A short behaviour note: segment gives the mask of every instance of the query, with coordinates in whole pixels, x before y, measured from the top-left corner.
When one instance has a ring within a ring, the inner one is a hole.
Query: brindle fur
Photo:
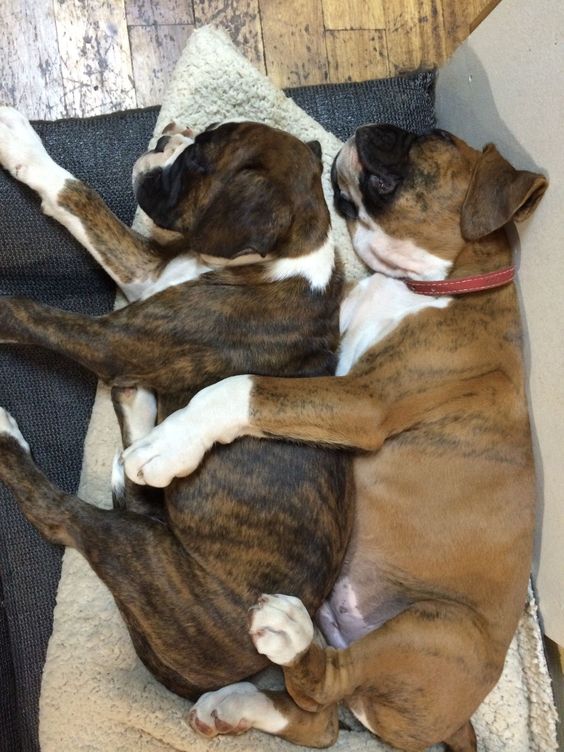
[[[247,611],[262,591],[296,591],[314,613],[332,586],[342,561],[351,526],[346,459],[333,450],[248,439],[212,451],[199,472],[166,488],[163,513],[136,497],[125,500],[126,509],[100,510],[54,488],[12,436],[0,435],[0,477],[13,491],[26,517],[49,541],[77,548],[112,592],[141,659],[161,682],[176,693],[195,699],[203,690],[219,687],[262,669],[267,661],[256,653],[246,631]],[[113,386],[139,385],[159,392],[159,417],[167,416],[203,387],[225,376],[247,372],[302,377],[333,373],[338,339],[338,312],[342,281],[337,267],[326,289],[315,293],[301,276],[269,284],[261,267],[243,266],[214,271],[195,281],[168,288],[146,300],[97,318],[60,311],[26,299],[0,299],[0,339],[47,347],[84,365]],[[167,224],[178,233],[174,253],[194,248],[229,257],[258,242],[261,252],[277,256],[309,253],[330,230],[320,182],[321,164],[309,148],[293,137],[265,126],[242,124],[216,132],[201,145],[210,172],[203,175],[188,162],[169,179],[180,189]],[[61,194],[62,205],[79,219],[92,244],[124,283],[159,272],[158,248],[123,227],[89,188],[70,180]],[[150,200],[164,203],[171,197],[155,193]]]

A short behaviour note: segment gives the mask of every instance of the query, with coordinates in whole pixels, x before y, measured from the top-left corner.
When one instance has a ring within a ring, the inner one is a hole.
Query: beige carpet
[[[249,750],[272,752],[299,749],[281,740],[253,732],[241,737],[225,737],[210,741],[199,738],[182,721],[190,704],[162,688],[136,658],[127,633],[108,590],[93,573],[84,559],[73,550],[66,550],[52,633],[42,685],[40,733],[42,752],[197,752],[220,749],[230,752]],[[340,142],[325,131],[245,61],[220,32],[205,28],[194,32],[177,66],[157,124],[157,132],[174,118],[199,130],[214,121],[241,115],[292,131],[303,140],[316,138],[322,143],[325,165],[326,195],[330,201],[329,168]],[[549,752],[557,749],[555,737],[555,715],[534,603],[531,598],[511,647],[501,681],[474,717],[481,752]],[[109,506],[111,461],[119,438],[106,387],[99,388],[86,443],[79,496],[101,506]],[[351,752],[372,752],[388,749],[366,731],[342,731],[335,749]],[[334,217],[335,237],[347,264],[348,278],[356,278],[364,272],[351,250],[344,222]],[[137,227],[143,227],[142,217],[137,217]]]

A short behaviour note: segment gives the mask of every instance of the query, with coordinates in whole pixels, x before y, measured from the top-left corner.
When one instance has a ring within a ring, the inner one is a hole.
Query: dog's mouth
[[[178,127],[175,123],[171,123],[163,130],[154,147],[143,154],[136,160],[132,172],[132,183],[134,192],[137,196],[137,191],[142,178],[149,173],[159,168],[163,169],[170,166],[188,146],[194,143],[194,135],[192,129]]]

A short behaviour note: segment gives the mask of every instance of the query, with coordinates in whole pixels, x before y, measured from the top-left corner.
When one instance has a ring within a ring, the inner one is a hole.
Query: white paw
[[[33,172],[52,162],[45,149],[39,136],[24,116],[12,107],[2,106],[0,110],[0,164],[16,178],[21,181],[27,183]]]
[[[198,467],[208,447],[192,428],[184,427],[181,421],[175,420],[173,415],[142,438],[132,443],[122,454],[126,475],[135,483],[160,488],[167,487],[174,478],[187,476]]]
[[[258,653],[268,656],[269,660],[278,665],[285,666],[290,665],[307,650],[313,640],[314,628],[312,621],[302,602],[296,597],[284,595],[262,595],[257,604],[252,609],[249,632]]]
[[[21,433],[19,429],[16,421],[4,408],[0,407],[0,434],[6,434],[15,438],[22,447],[28,452],[30,451],[29,445]]]
[[[227,734],[238,735],[253,727],[271,733],[279,733],[287,724],[286,719],[275,707],[269,697],[261,692],[252,684],[248,682],[235,683],[219,690],[202,695],[189,712],[187,721],[194,730],[207,737],[211,737],[221,734]]]
[[[195,396],[186,408],[179,410],[171,415],[142,439],[134,442],[122,455],[126,474],[133,482],[158,487],[165,487],[176,477],[184,477],[192,473],[200,464],[206,452],[216,443],[230,443],[240,436],[251,431],[246,429],[248,423],[249,403],[252,380],[249,376],[242,375],[228,378],[204,389]]]

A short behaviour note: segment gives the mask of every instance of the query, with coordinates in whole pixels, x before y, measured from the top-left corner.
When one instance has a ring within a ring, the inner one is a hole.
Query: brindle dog
[[[141,436],[152,427],[154,408],[149,390],[157,391],[160,420],[183,404],[200,389],[229,375],[247,372],[295,377],[328,375],[334,372],[342,281],[331,239],[330,221],[321,186],[322,167],[317,143],[307,145],[284,132],[256,123],[225,124],[193,138],[173,128],[135,167],[135,188],[142,207],[161,226],[176,233],[165,248],[124,228],[96,194],[52,161],[27,121],[11,108],[0,108],[0,163],[41,195],[44,211],[56,217],[87,247],[134,303],[96,319],[13,297],[0,298],[0,340],[50,348],[90,369],[109,384],[127,388],[116,393],[125,442]],[[258,655],[247,633],[247,612],[262,591],[297,593],[313,613],[329,593],[341,565],[351,525],[346,461],[339,452],[280,441],[271,444],[251,438],[212,451],[199,472],[166,488],[161,509],[128,482],[120,509],[101,510],[55,488],[35,465],[14,420],[4,410],[0,415],[0,479],[13,490],[25,516],[47,540],[79,549],[112,592],[141,660],[172,691],[190,698],[263,669],[268,659]]]

